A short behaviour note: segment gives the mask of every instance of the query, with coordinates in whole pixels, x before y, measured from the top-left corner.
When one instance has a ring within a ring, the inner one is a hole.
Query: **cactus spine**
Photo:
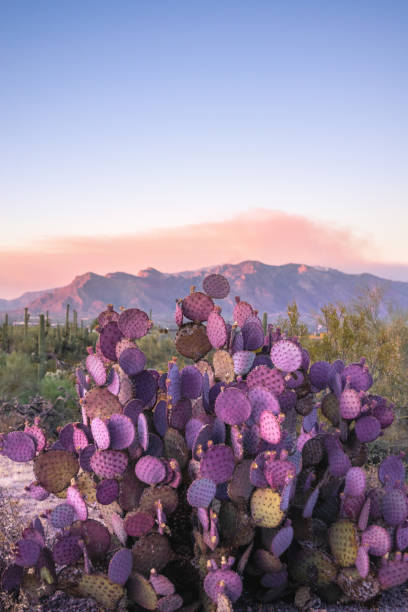
[[[38,347],[38,355],[39,359],[38,370],[38,376],[39,380],[42,379],[45,373],[45,363],[46,359],[45,346],[45,319],[44,314],[40,314],[39,324]]]

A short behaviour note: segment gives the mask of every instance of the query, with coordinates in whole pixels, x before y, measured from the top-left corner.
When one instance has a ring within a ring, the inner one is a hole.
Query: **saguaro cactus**
[[[38,378],[40,379],[44,377],[45,371],[45,363],[46,359],[45,346],[45,319],[44,314],[40,314],[39,324],[38,347],[38,355],[39,359],[38,370]]]

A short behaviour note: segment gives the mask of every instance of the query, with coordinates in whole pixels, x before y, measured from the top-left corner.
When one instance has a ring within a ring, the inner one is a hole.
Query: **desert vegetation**
[[[319,316],[322,334],[315,338],[303,324],[296,303],[289,304],[287,314],[274,325],[260,316],[251,304],[236,298],[233,322],[226,322],[216,301],[229,295],[228,279],[214,273],[203,280],[203,291],[195,291],[177,302],[175,315],[176,335],[155,329],[148,315],[134,307],[117,313],[111,305],[99,315],[93,330],[65,329],[65,345],[59,343],[63,332],[47,332],[46,318],[42,315],[37,329],[3,330],[2,368],[0,372],[2,455],[17,463],[33,462],[35,479],[27,491],[39,501],[57,497],[61,500],[48,514],[36,517],[29,526],[12,525],[4,549],[16,538],[16,547],[3,560],[2,588],[7,605],[36,606],[63,591],[70,596],[90,598],[104,609],[205,610],[221,612],[238,608],[253,600],[265,605],[283,598],[305,611],[320,601],[365,603],[408,580],[408,562],[402,552],[408,548],[408,510],[405,483],[405,460],[398,451],[406,445],[406,413],[408,349],[408,317],[390,310],[388,318],[379,315],[382,296],[374,290],[350,305],[332,304],[323,307]],[[2,495],[2,512],[10,516],[11,498]]]

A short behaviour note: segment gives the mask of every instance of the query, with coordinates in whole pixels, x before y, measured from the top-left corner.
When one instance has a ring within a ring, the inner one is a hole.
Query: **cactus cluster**
[[[97,348],[86,357],[86,370],[77,368],[77,386],[82,420],[63,427],[55,444],[47,444],[39,423],[1,437],[1,453],[16,462],[33,461],[35,478],[27,493],[41,501],[53,493],[62,502],[30,523],[15,546],[14,558],[2,575],[2,588],[9,591],[35,584],[93,598],[107,609],[114,609],[121,600],[144,609],[170,612],[177,609],[231,610],[244,591],[264,603],[293,593],[299,602],[310,589],[321,599],[347,598],[363,602],[408,579],[408,510],[404,463],[399,456],[389,455],[378,468],[378,481],[364,470],[368,443],[376,439],[393,421],[393,407],[386,399],[369,393],[373,380],[364,361],[352,364],[317,362],[311,365],[309,355],[296,338],[285,337],[245,301],[236,298],[233,325],[225,321],[215,301],[229,296],[228,279],[214,273],[203,280],[203,291],[194,291],[176,303],[177,351],[195,362],[180,369],[175,356],[165,373],[146,368],[146,358],[136,343],[153,325],[147,315],[134,307],[117,313],[110,304],[99,316]],[[49,522],[56,531],[53,543],[46,542],[43,523]],[[71,579],[67,567],[80,569],[80,578]],[[99,521],[89,516],[90,509],[99,511]]]

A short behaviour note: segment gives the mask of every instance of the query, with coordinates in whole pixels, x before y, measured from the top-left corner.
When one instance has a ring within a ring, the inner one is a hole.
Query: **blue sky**
[[[376,245],[381,260],[408,264],[406,245],[407,210],[408,2],[393,1],[219,1],[152,1],[4,0],[0,5],[0,200],[6,212],[1,231],[3,248],[22,249],[42,238],[62,236],[110,235],[224,220],[254,208],[304,215],[311,219],[347,229]]]

